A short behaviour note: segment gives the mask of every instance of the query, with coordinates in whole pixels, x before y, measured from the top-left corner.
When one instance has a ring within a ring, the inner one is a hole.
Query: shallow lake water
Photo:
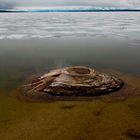
[[[138,13],[91,13],[81,13],[72,15],[72,13],[50,13],[36,14],[26,13],[21,16],[18,13],[17,15],[11,14],[0,15],[0,67],[0,139],[3,140],[32,140],[39,140],[37,139],[48,140],[64,139],[73,140],[127,140],[140,139],[140,84],[140,33],[139,29],[140,17]],[[109,95],[99,99],[85,100],[74,100],[52,101],[48,102],[23,100],[16,97],[18,93],[18,88],[31,76],[46,72],[52,69],[73,65],[82,65],[91,67],[97,70],[106,72],[117,76],[125,82],[125,86],[118,92],[113,93],[113,97],[110,99]],[[122,95],[129,95],[125,98],[117,95]],[[13,18],[16,17],[16,22]]]

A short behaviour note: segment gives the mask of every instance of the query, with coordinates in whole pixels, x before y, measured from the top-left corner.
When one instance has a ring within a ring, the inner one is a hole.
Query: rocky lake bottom
[[[8,92],[8,96],[6,91],[0,91],[0,126],[1,124],[0,133],[0,139],[4,140],[8,140],[21,139],[21,140],[28,139],[38,140],[39,139],[50,140],[57,139],[59,140],[67,138],[69,140],[79,140],[83,139],[90,140],[94,138],[96,140],[113,140],[111,139],[120,140],[136,140],[140,138],[140,100],[140,89],[139,85],[140,81],[140,77],[138,77],[131,75],[116,72],[112,72],[124,80],[126,85],[124,88],[117,92],[95,98],[89,97],[91,98],[82,97],[84,98],[66,98],[55,100],[50,100],[46,101],[40,100],[33,100],[29,98],[20,98],[16,96],[18,93],[18,87]]]

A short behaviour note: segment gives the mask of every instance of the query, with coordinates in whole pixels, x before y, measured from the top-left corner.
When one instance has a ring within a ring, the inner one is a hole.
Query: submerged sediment
[[[24,86],[24,91],[26,95],[30,95],[38,97],[44,97],[48,95],[59,96],[98,96],[109,93],[115,91],[119,90],[123,85],[123,81],[122,81],[114,76],[99,72],[91,68],[86,67],[82,66],[76,66],[72,67],[68,67],[60,69],[52,70],[49,72],[39,77],[34,80],[29,84]]]

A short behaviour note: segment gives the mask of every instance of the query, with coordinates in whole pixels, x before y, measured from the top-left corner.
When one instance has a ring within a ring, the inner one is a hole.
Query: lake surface
[[[140,16],[139,12],[113,12],[115,13],[109,12],[90,12],[88,13],[10,13],[0,14],[0,39],[20,39],[27,38],[25,39],[34,38],[43,38],[64,37],[69,36],[76,37],[80,37],[82,36],[95,38],[93,37],[115,38],[119,38],[124,39],[129,38],[129,40],[133,40],[136,42],[134,43],[139,43],[140,27]]]
[[[140,96],[134,97],[128,97],[128,99],[122,101],[108,102],[100,100],[86,101],[60,101],[51,103],[47,102],[27,102],[22,100],[18,100],[14,95],[18,92],[17,88],[21,86],[30,76],[46,72],[52,69],[75,65],[83,65],[91,67],[101,71],[107,71],[118,76],[123,79],[127,86],[122,91],[128,92],[140,95],[140,62],[140,13],[122,12],[113,13],[109,12],[103,13],[105,12],[98,13],[91,13],[1,13],[0,16],[0,127],[0,140],[10,139],[13,140],[17,139],[24,140],[36,139],[53,140],[60,139],[81,140],[95,139],[100,140],[109,140],[113,139],[117,140],[128,139],[132,140],[137,137],[139,138],[140,125]]]

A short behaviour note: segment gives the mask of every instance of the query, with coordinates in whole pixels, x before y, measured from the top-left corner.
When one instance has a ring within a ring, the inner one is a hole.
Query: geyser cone
[[[58,96],[97,96],[109,93],[115,91],[119,90],[123,85],[123,82],[119,79],[114,76],[108,75],[107,74],[98,72],[93,69],[87,67],[81,66],[75,66],[73,67],[68,67],[60,69],[53,70],[39,77],[30,84],[25,86],[27,94],[28,95],[29,94],[37,96],[51,95]]]

